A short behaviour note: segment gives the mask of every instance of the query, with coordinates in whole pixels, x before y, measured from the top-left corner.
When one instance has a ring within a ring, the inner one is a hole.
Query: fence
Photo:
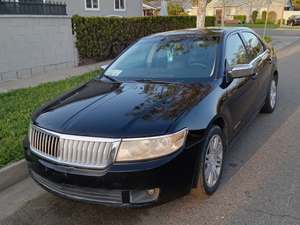
[[[0,14],[5,15],[19,15],[17,14],[26,15],[67,15],[66,6],[66,4],[62,3],[57,3],[37,1],[8,1],[0,0]]]

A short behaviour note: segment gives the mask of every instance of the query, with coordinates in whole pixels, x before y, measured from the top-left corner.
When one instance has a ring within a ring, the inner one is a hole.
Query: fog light
[[[145,203],[155,201],[157,200],[159,196],[160,190],[159,188],[154,188],[156,189],[142,190],[130,191],[130,203]]]
[[[149,195],[151,195],[155,194],[155,189],[150,189],[147,191]]]

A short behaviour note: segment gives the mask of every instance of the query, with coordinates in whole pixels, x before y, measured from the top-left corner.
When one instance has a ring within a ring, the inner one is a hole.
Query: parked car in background
[[[287,21],[287,25],[295,26],[296,25],[300,25],[300,15],[298,16],[294,15],[290,17],[289,17]]]
[[[233,139],[250,120],[259,112],[272,113],[276,106],[278,77],[276,53],[252,30],[247,28],[232,28],[220,29],[202,29],[191,29],[155,34],[137,41],[105,69],[102,75],[78,88],[48,103],[34,113],[28,139],[24,141],[25,153],[32,178],[45,189],[65,198],[116,206],[131,206],[136,207],[163,203],[189,193],[193,187],[206,194],[211,195],[216,191],[220,183],[224,162],[224,155]]]

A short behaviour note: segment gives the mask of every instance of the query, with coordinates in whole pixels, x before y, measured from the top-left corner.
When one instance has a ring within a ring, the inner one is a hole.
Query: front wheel
[[[261,111],[263,113],[271,113],[275,110],[277,103],[277,83],[275,79],[275,77],[273,77],[270,83],[270,84],[266,100],[265,99],[265,103]]]
[[[201,151],[200,166],[199,171],[198,186],[201,192],[205,194],[211,195],[216,191],[219,185],[221,176],[222,176],[224,158],[225,142],[223,133],[220,127],[214,125],[209,131]]]

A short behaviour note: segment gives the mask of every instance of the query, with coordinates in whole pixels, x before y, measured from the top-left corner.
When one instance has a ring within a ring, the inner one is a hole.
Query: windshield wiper
[[[141,82],[156,83],[167,84],[176,83],[174,82],[167,81],[152,79],[136,79],[138,80],[133,80],[137,82]]]
[[[104,77],[109,80],[113,82],[120,82],[120,81],[116,79],[111,77],[112,76],[108,76],[103,74],[101,77]]]

